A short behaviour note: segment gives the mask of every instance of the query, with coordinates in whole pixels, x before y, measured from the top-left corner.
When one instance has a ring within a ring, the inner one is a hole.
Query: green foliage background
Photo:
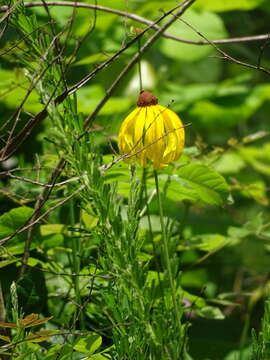
[[[48,103],[48,116],[35,127],[10,158],[1,162],[0,197],[0,241],[15,233],[1,248],[0,277],[5,308],[1,306],[1,321],[19,324],[18,319],[37,312],[40,318],[54,316],[35,330],[52,332],[37,335],[37,341],[29,339],[34,330],[12,328],[10,332],[1,331],[2,353],[13,359],[177,359],[220,360],[244,359],[265,360],[270,358],[269,303],[266,299],[269,292],[270,228],[269,215],[270,157],[269,122],[270,100],[269,74],[222,59],[213,45],[188,44],[163,37],[157,40],[143,56],[140,62],[143,89],[151,90],[159,99],[159,103],[174,109],[186,125],[186,147],[181,159],[159,173],[171,261],[181,315],[181,330],[175,325],[168,278],[164,265],[158,205],[151,168],[146,174],[121,161],[101,173],[100,166],[110,163],[117,155],[117,135],[121,122],[135,106],[140,86],[138,66],[132,67],[94,119],[87,134],[79,141],[85,118],[93,112],[118,74],[155,30],[151,29],[114,61],[57,106],[50,100],[69,88],[118,51],[135,36],[134,28],[147,26],[127,17],[92,9],[57,6],[24,7],[21,0],[10,16],[1,21],[0,100],[0,135],[1,147],[21,130]],[[182,17],[209,40],[266,34],[269,30],[270,5],[268,0],[197,0]],[[99,5],[135,14],[153,21],[178,4],[174,1],[134,0],[123,1],[99,0]],[[270,68],[268,39],[249,42],[235,42],[217,46],[231,56],[246,63]],[[29,229],[16,233],[33,216],[37,199],[61,158],[67,163],[56,182],[72,181],[53,187],[38,216],[48,212],[29,233]],[[180,38],[197,41],[204,40],[190,27],[178,20],[165,32]],[[22,261],[28,237],[32,239],[26,268]],[[33,83],[30,95],[21,103]],[[143,187],[146,183],[147,199]],[[1,6],[10,4],[5,0]]]

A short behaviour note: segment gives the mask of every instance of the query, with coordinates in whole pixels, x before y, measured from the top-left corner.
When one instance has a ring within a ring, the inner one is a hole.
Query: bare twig
[[[39,219],[41,210],[43,206],[49,197],[55,183],[58,177],[61,173],[65,165],[65,161],[62,161],[59,165],[53,172],[50,177],[49,184],[52,185],[50,188],[45,188],[38,197],[34,208],[34,213],[30,219],[31,223],[30,225],[31,225],[28,229],[27,237],[26,237],[23,256],[22,260],[23,264],[20,274],[22,275],[24,272],[26,268],[27,262],[30,255],[30,249],[32,238],[33,229],[37,219]]]
[[[241,61],[233,57],[222,50],[212,41],[206,38],[206,36],[196,29],[190,24],[186,21],[181,18],[178,19],[189,27],[201,37],[211,45],[217,50],[217,52],[221,54],[221,56],[212,56],[212,57],[226,60],[237,64],[245,67],[260,71],[269,75],[270,75],[270,70],[267,69],[261,66],[259,65],[261,64],[254,65]]]
[[[173,9],[168,12],[164,13],[164,17],[171,14],[174,15],[170,19],[155,32],[132,58],[117,77],[106,92],[105,96],[103,98],[99,103],[95,109],[86,119],[84,123],[85,129],[87,130],[101,109],[109,99],[113,92],[118,86],[124,77],[129,71],[139,60],[143,55],[149,48],[173,22],[178,18],[193,4],[195,0],[188,0],[183,3],[179,10],[176,9],[180,7],[179,6]],[[176,14],[172,13],[176,10]]]
[[[48,70],[52,65],[54,63],[58,60],[60,55],[59,54],[53,58],[41,72],[41,73],[37,74],[37,69],[35,74],[33,75],[34,77],[20,105],[15,112],[7,122],[8,123],[15,118],[16,120],[13,125],[5,145],[1,150],[0,160],[7,160],[6,154],[12,143],[12,154],[14,152],[26,136],[30,133],[32,124],[32,120],[29,121],[21,131],[17,135],[12,138],[12,136],[19,118],[20,113],[25,103],[32,92],[36,86]],[[46,57],[47,57],[50,49],[53,45],[56,40],[57,42],[57,37],[61,35],[59,34],[53,38],[51,42],[44,55],[42,56],[41,63],[42,65],[46,61]],[[1,159],[1,155],[3,158]]]
[[[75,92],[87,83],[93,78],[102,70],[115,60],[127,49],[132,45],[150,29],[156,24],[161,21],[182,5],[180,4],[175,7],[171,10],[165,13],[152,25],[150,25],[130,41],[116,53],[111,57],[98,66],[91,72],[81,80],[69,89],[65,91],[54,99],[54,104],[58,105],[64,101],[67,97]],[[33,129],[36,126],[40,123],[47,117],[48,113],[47,108],[53,98],[54,94],[53,93],[45,106],[42,111],[41,111],[27,123],[27,125],[20,131],[18,135],[14,136],[0,151],[0,161],[6,160],[14,153],[24,140],[26,137]],[[158,38],[160,35],[162,31],[158,30],[159,33]],[[192,4],[195,0],[190,3]]]
[[[34,33],[44,27],[48,25],[50,23],[48,22],[44,24],[39,26],[29,33],[25,35],[19,40],[15,43],[9,48],[8,49],[3,51],[0,55],[1,56],[5,55],[11,51],[15,48],[18,47],[19,44],[24,41],[28,38]]]
[[[257,62],[257,67],[260,67],[261,65],[261,60],[266,47],[269,45],[270,38],[270,34],[268,34],[268,36],[264,43],[260,46],[260,51]]]
[[[21,260],[18,261],[20,262],[29,268],[35,269],[35,270],[46,273],[58,276],[78,277],[86,277],[97,278],[106,279],[110,280],[115,278],[114,276],[106,274],[98,274],[92,273],[82,274],[72,273],[58,272],[41,268],[37,266],[32,266],[26,263],[25,263]]]
[[[125,17],[143,24],[149,25],[153,25],[154,22],[135,14],[124,11],[119,10],[98,5],[82,3],[81,2],[63,1],[46,1],[47,6],[65,6],[72,7],[83,8],[91,10],[96,10],[111,13],[116,15]],[[259,35],[239,37],[236,37],[225,39],[212,40],[213,43],[218,44],[236,43],[245,42],[249,42],[265,40],[269,37],[269,34],[259,34]],[[197,41],[186,39],[180,38],[167,33],[163,33],[162,36],[166,38],[185,43],[197,45],[210,45],[208,41]],[[25,2],[24,5],[26,7],[34,7],[43,6],[44,2],[40,1],[34,2]],[[9,7],[7,6],[0,6],[0,12],[8,11]],[[157,30],[160,28],[157,24],[152,27]]]
[[[190,123],[189,123],[182,126],[178,128],[174,129],[172,129],[167,131],[161,136],[150,143],[144,146],[143,148],[131,153],[127,154],[125,154],[121,156],[109,163],[101,166],[99,168],[100,171],[103,172],[109,169],[116,164],[121,161],[126,160],[133,157],[142,152],[149,147],[153,145],[171,133],[181,129],[190,125],[192,124]]]
[[[44,218],[50,213],[61,206],[67,202],[75,196],[85,188],[85,185],[82,185],[75,191],[70,195],[63,200],[62,200],[55,205],[48,209],[48,210],[38,217],[33,221],[32,221],[26,225],[24,225],[16,230],[13,234],[4,238],[0,240],[0,246],[4,244],[8,241],[15,237],[17,235],[27,230],[39,222]]]
[[[38,181],[37,181],[23,177],[17,176],[12,174],[8,171],[4,173],[1,174],[3,175],[10,178],[25,182],[35,185],[48,188],[59,187],[67,184],[68,183],[76,181],[80,179],[80,177],[73,177],[71,178],[55,184],[45,183],[45,184]]]
[[[15,233],[5,238],[0,241],[0,245],[2,245],[11,239],[15,236],[29,229],[32,229],[33,226],[46,216],[52,211],[62,205],[70,199],[76,194],[84,188],[84,184],[75,192],[65,199],[46,211],[43,215],[38,216],[40,210],[47,198],[47,196],[44,200],[44,193],[40,200],[38,208],[36,208],[33,216],[29,219],[30,223],[27,222],[27,224],[22,226],[21,228],[17,229]],[[173,17],[163,25],[146,43],[140,51],[134,56],[129,64],[128,64],[117,78],[110,88],[108,94],[112,92],[119,83],[122,78],[131,68],[138,60],[139,58],[149,47],[161,34],[164,30],[170,26],[176,18]],[[176,8],[181,7],[176,14],[177,16],[181,16],[188,7],[192,5],[195,0],[189,0],[179,5],[167,13],[162,16],[158,21],[172,13]],[[62,158],[59,164],[56,169],[56,172],[62,170],[61,167],[64,166],[65,162]],[[26,244],[26,250],[25,252],[26,260],[29,256],[29,244]],[[99,104],[95,112],[96,114],[107,100],[107,96],[104,102]],[[89,122],[85,122],[85,126],[89,126]],[[51,189],[45,189],[45,194]],[[43,115],[47,116],[47,112]],[[138,37],[142,35],[139,33]],[[59,103],[61,101],[58,99]],[[63,101],[63,98],[60,100]]]

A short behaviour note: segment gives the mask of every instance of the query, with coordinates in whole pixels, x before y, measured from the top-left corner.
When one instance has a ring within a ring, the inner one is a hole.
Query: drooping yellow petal
[[[185,132],[180,118],[172,110],[157,104],[157,98],[149,92],[143,91],[140,95],[138,102],[139,106],[126,117],[120,128],[118,139],[120,154],[131,155],[130,160],[139,162],[140,165],[144,167],[149,163],[153,163],[154,168],[158,169],[162,168],[179,157],[183,151],[185,138]]]

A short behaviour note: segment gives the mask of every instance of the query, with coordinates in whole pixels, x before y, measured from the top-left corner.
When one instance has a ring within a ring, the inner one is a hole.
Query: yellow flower
[[[178,115],[171,110],[158,104],[158,100],[154,95],[147,91],[142,91],[137,102],[138,107],[134,110],[126,117],[121,126],[118,137],[118,143],[121,154],[128,155],[128,159],[138,162],[141,166],[145,167],[152,162],[155,169],[160,169],[176,159],[178,159],[182,152],[184,147],[185,133],[183,125]]]

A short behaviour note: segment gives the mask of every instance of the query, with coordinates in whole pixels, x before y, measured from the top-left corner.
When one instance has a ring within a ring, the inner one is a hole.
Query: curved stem
[[[37,1],[33,2],[29,1],[24,3],[24,7],[37,7],[44,6],[44,2],[48,6],[64,6],[82,8],[93,10],[97,10],[114,14],[120,16],[124,16],[133,20],[139,22],[143,24],[150,25],[154,23],[152,21],[135,14],[120,10],[106,7],[100,5],[81,3],[83,2],[63,1]],[[236,43],[245,42],[260,41],[269,39],[269,34],[258,34],[260,35],[247,36],[213,40],[212,42],[216,44]],[[197,45],[210,45],[208,41],[200,40],[192,40],[180,38],[170,34],[163,32],[162,36],[166,38],[185,43]],[[0,13],[3,12],[8,11],[12,8],[7,5],[2,5],[4,6],[0,6]],[[157,29],[160,27],[155,24],[153,28]]]

